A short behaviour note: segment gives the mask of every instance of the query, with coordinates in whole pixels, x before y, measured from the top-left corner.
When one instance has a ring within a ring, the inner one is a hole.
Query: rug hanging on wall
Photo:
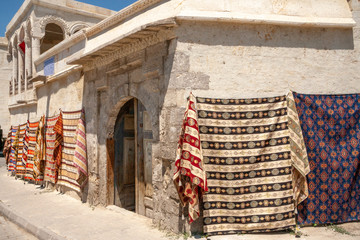
[[[26,159],[27,158],[23,159],[23,154],[24,150],[27,151],[27,144],[24,145],[25,137],[25,133],[28,125],[29,124],[25,123],[21,125],[19,125],[17,150],[16,166],[16,177],[24,178],[26,171]],[[25,145],[25,150],[24,148]]]
[[[56,134],[54,130],[54,127],[59,117],[60,116],[53,116],[55,117],[50,117],[46,118],[45,132],[46,144],[46,151],[45,164],[44,177],[44,181],[50,182],[55,184],[55,162],[53,158],[55,141],[56,137]]]
[[[62,163],[60,167],[58,184],[64,186],[65,186],[78,192],[80,192],[87,180],[87,167],[86,148],[85,125],[85,120],[84,111],[80,110],[79,111],[63,112],[63,127],[64,145],[62,153]]]
[[[10,147],[9,148],[10,153],[8,167],[8,171],[14,173],[16,168],[16,164],[15,149],[16,145],[15,144],[15,140],[16,134],[18,130],[18,126],[12,126],[10,131],[11,131]]]
[[[39,122],[38,128],[36,129],[35,138],[36,138],[34,150],[33,165],[33,179],[37,182],[41,182],[44,180],[45,162],[46,154],[45,133],[45,118],[46,117],[42,116]]]
[[[208,191],[203,197],[204,209],[203,213],[204,225],[204,232],[210,235],[216,235],[240,233],[276,231],[290,228],[295,225],[295,206],[307,197],[307,188],[306,175],[309,170],[306,152],[292,94],[288,96],[269,98],[239,99],[218,99],[189,97],[189,104],[197,114],[193,116],[198,123],[201,143],[201,153],[204,163],[207,177]],[[196,128],[191,128],[183,134],[184,142],[192,140],[192,135],[197,135]],[[192,153],[193,148],[183,149],[182,160],[192,162],[187,157]]]
[[[34,153],[36,142],[36,132],[38,128],[39,124],[39,121],[30,123],[29,121],[28,126],[28,131],[26,134],[27,138],[26,140],[28,148],[26,152],[26,169],[25,180],[35,181],[34,180],[34,157]],[[24,151],[23,158],[25,158],[25,153]]]
[[[360,220],[360,173],[359,169],[360,147],[360,95],[356,94],[350,95],[307,95],[294,93],[300,120],[308,153],[311,171],[308,176],[309,190],[309,198],[299,205],[299,216],[298,220],[300,224],[312,224],[341,223]]]

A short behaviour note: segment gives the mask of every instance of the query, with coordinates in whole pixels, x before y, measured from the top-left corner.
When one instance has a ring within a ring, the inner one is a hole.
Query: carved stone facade
[[[152,218],[155,224],[175,232],[192,231],[202,232],[202,218],[191,226],[180,217],[187,212],[181,207],[172,180],[176,148],[187,97],[191,91],[198,96],[229,98],[266,97],[285,94],[290,90],[308,93],[345,93],[360,92],[359,65],[358,57],[360,52],[360,7],[357,0],[351,1],[351,9],[346,0],[335,0],[330,4],[324,0],[318,0],[315,7],[308,2],[263,0],[263,4],[254,6],[253,1],[213,0],[140,0],[130,7],[120,11],[98,23],[87,16],[87,21],[79,19],[69,10],[69,14],[59,11],[50,17],[42,5],[32,11],[41,11],[35,15],[30,12],[16,24],[10,26],[7,35],[10,40],[9,49],[13,59],[19,58],[18,44],[22,24],[29,19],[32,27],[30,33],[32,77],[33,89],[26,85],[27,90],[21,93],[19,77],[21,61],[12,61],[13,73],[9,106],[12,125],[39,119],[43,114],[50,116],[58,112],[59,107],[65,111],[77,110],[83,107],[86,113],[89,174],[89,183],[84,192],[79,194],[63,188],[59,190],[94,205],[123,205],[116,202],[116,175],[121,169],[116,170],[115,150],[123,146],[116,145],[117,124],[121,118],[131,119],[132,124],[138,124],[137,130],[144,128],[144,135],[127,138],[128,142],[136,141],[147,134],[151,135],[142,150],[135,147],[147,168],[136,170],[139,178],[135,182],[135,212]],[[65,34],[64,40],[39,56],[40,40],[44,35],[44,26],[51,23],[57,24]],[[45,61],[54,57],[54,73],[47,77],[44,71]],[[138,103],[132,112],[121,115],[131,101]],[[149,185],[141,184],[148,175],[152,178]],[[25,54],[25,69],[29,71],[28,60]]]
[[[25,12],[17,13],[7,27],[6,36],[9,41],[9,49],[13,70],[13,74],[9,85],[10,103],[9,101],[10,111],[25,103],[25,105],[36,104],[36,94],[31,80],[35,75],[32,74],[37,72],[34,62],[42,53],[42,49],[46,50],[56,45],[59,41],[67,39],[73,34],[80,30],[93,25],[114,13],[112,11],[81,3],[73,7],[66,6],[66,1],[58,1],[57,3],[49,4],[44,1],[38,1],[26,0],[22,6]],[[53,29],[48,29],[49,46],[44,47],[47,31],[47,29],[50,25]],[[61,35],[59,40],[54,38],[56,34]],[[73,14],[81,10],[83,14]],[[89,12],[84,11],[83,9],[89,9]]]

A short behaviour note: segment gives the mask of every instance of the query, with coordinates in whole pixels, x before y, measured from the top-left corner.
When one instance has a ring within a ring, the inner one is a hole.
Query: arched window
[[[61,42],[63,39],[64,41],[64,32],[62,28],[58,25],[53,23],[50,23],[46,25],[45,30],[45,35],[42,40],[40,50],[40,54],[41,54],[52,48],[54,46]]]

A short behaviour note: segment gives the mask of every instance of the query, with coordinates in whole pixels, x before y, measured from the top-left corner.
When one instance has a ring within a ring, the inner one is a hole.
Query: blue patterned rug
[[[360,197],[359,158],[360,146],[359,142],[360,138],[360,95],[356,94],[348,95],[307,95],[294,93],[295,99],[308,154],[311,171],[308,175],[309,195],[308,199],[301,203],[298,208],[299,212],[298,222],[303,225],[312,224],[339,223],[360,220]]]

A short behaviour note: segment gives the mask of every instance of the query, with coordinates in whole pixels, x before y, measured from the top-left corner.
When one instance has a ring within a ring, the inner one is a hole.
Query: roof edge
[[[93,36],[94,35],[122,21],[128,17],[132,16],[141,11],[153,5],[162,1],[164,0],[139,0],[127,7],[121,10],[115,14],[105,19],[91,27],[87,29],[86,33],[87,37]]]
[[[9,23],[6,28],[5,36],[8,37],[9,34],[25,16],[28,12],[31,7],[35,5],[56,9],[62,10],[66,12],[73,12],[77,14],[94,17],[100,19],[105,19],[115,14],[117,12],[112,10],[85,3],[75,1],[75,0],[60,0],[55,1],[37,0],[25,0],[24,2],[13,17]],[[80,7],[86,6],[90,8],[96,7],[101,11],[95,12],[87,11]]]

